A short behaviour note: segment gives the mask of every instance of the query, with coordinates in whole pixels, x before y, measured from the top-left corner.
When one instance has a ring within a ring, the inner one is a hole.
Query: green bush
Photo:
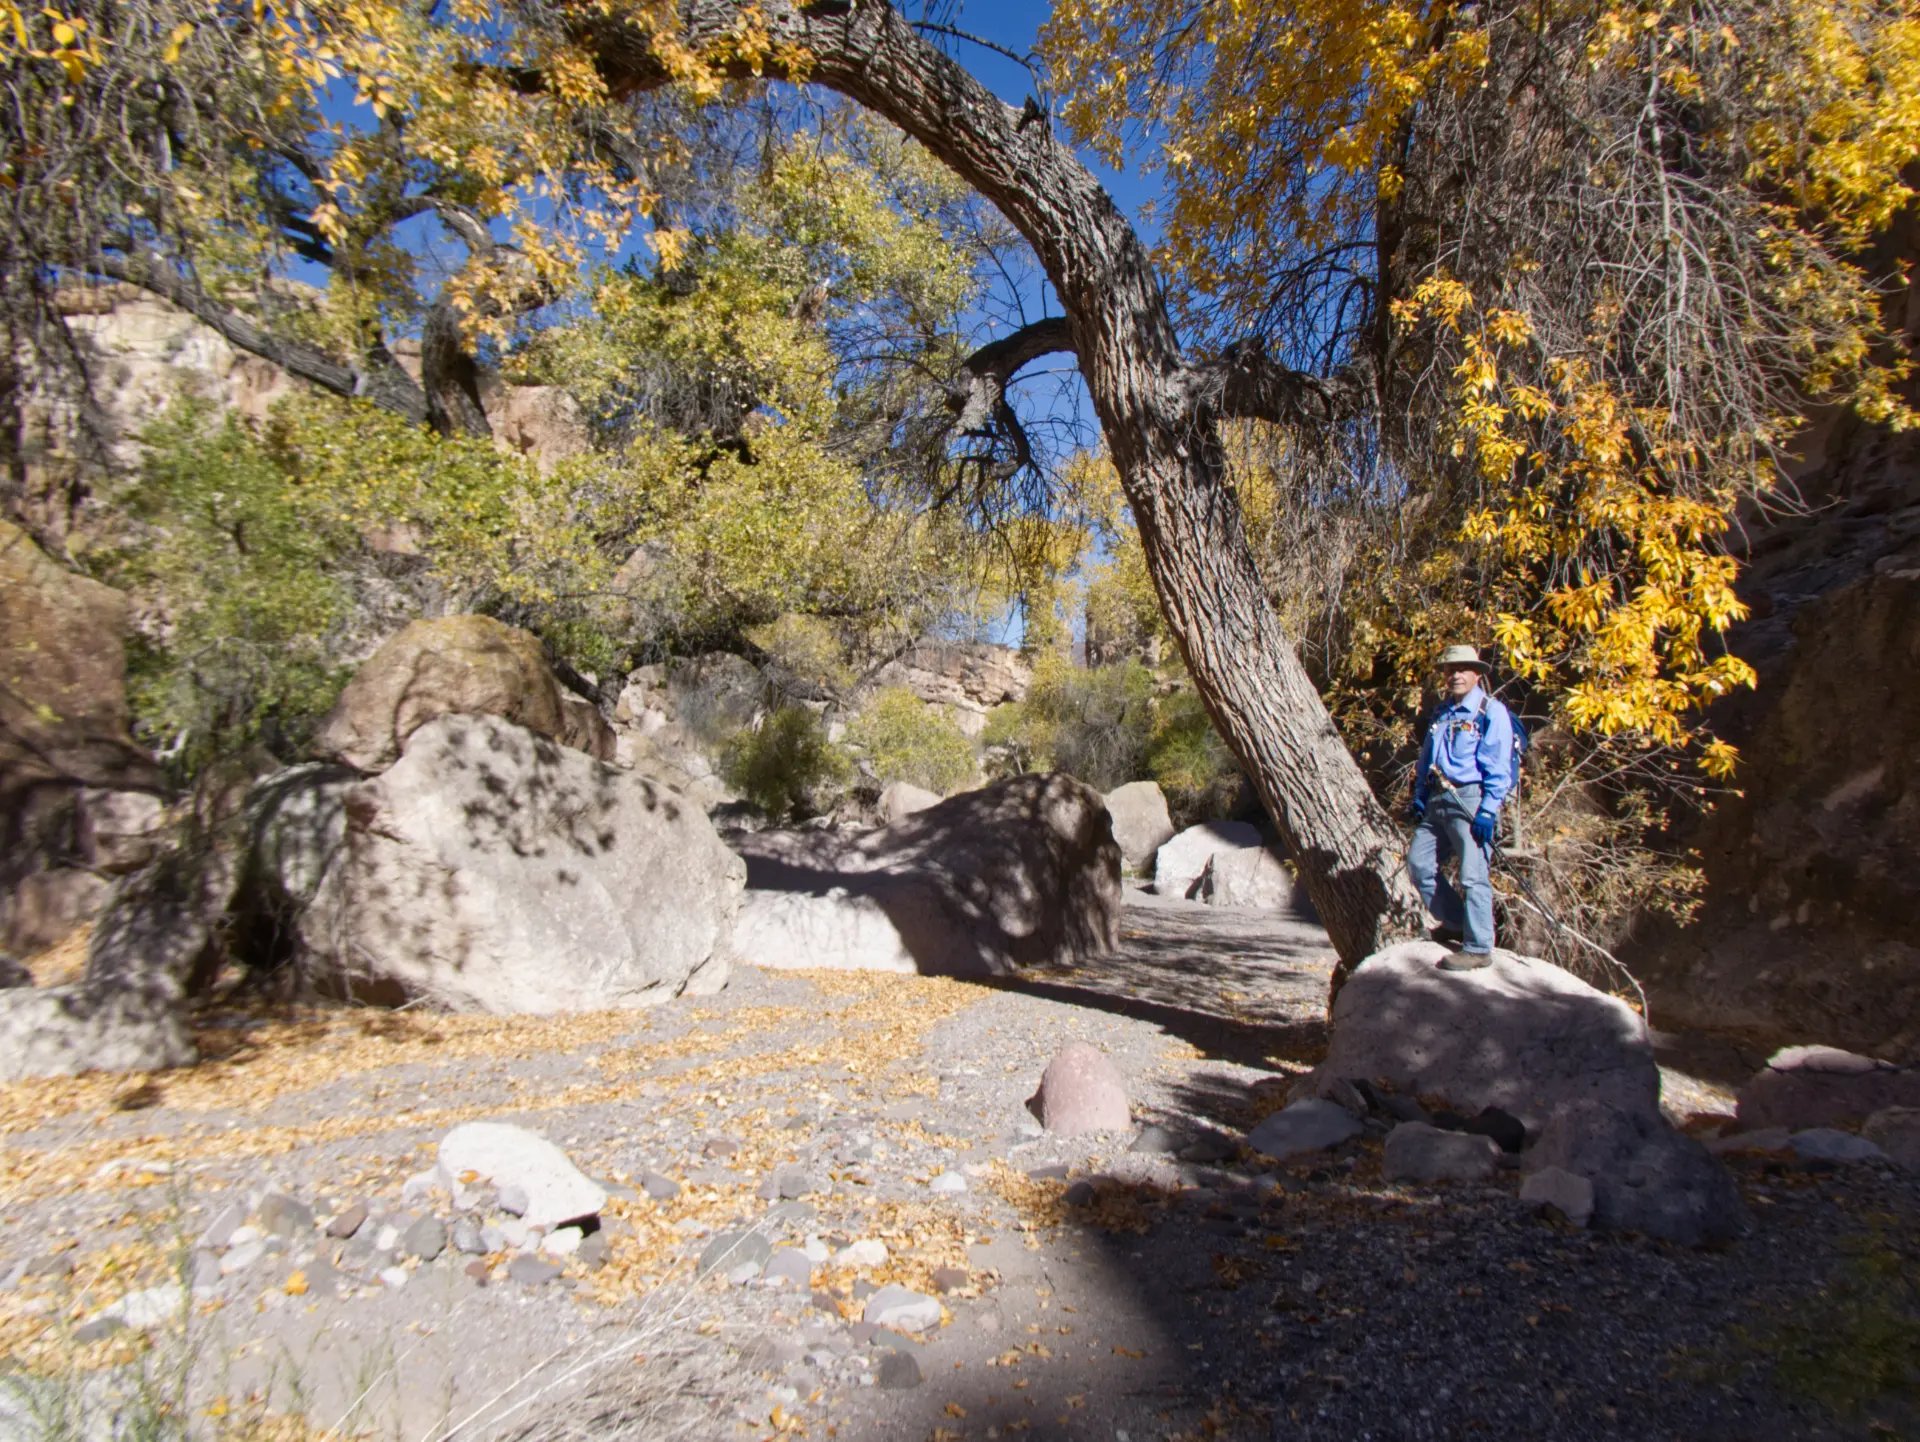
[[[984,741],[1003,752],[1002,770],[1013,773],[1043,770],[1062,770],[1103,791],[1144,775],[1153,727],[1154,678],[1148,668],[1136,661],[1093,669],[1076,668],[1061,658],[1045,657],[1036,665],[1034,681],[1025,700],[997,709],[990,718]]]
[[[1166,794],[1170,813],[1180,826],[1226,814],[1234,802],[1242,780],[1236,760],[1216,731],[1197,693],[1183,689],[1156,701],[1156,720],[1147,755],[1147,771]]]
[[[831,742],[817,716],[804,706],[785,706],[764,717],[759,726],[736,733],[723,752],[721,771],[724,779],[746,799],[774,821],[824,812],[837,792],[850,782],[853,768],[840,748]]]
[[[849,724],[847,742],[865,752],[875,776],[882,783],[905,782],[943,795],[962,788],[975,778],[975,761],[971,744],[950,717],[919,699],[908,687],[894,687],[881,690]]]

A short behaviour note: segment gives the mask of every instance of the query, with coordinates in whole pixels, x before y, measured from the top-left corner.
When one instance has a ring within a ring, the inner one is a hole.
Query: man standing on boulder
[[[1514,735],[1511,714],[1483,687],[1487,667],[1472,646],[1457,645],[1446,647],[1440,658],[1444,694],[1425,737],[1415,771],[1411,815],[1416,824],[1408,855],[1409,873],[1424,902],[1439,923],[1436,939],[1461,943],[1460,951],[1441,963],[1443,969],[1462,971],[1488,966],[1494,941],[1494,920],[1488,866],[1498,813],[1512,786]],[[1450,852],[1460,859],[1460,892],[1440,876],[1440,864]]]

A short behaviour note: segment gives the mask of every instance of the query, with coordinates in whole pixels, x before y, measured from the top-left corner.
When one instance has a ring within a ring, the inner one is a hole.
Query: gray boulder
[[[643,1006],[725,985],[732,923],[744,882],[744,866],[723,844],[704,814],[670,792],[495,717],[449,715],[432,720],[409,734],[401,760],[380,776],[343,792],[344,836],[298,922],[300,956],[314,979],[327,989],[381,1001],[423,1000],[449,1009],[509,1014]],[[304,843],[283,850],[301,876],[284,878],[280,890],[291,897],[303,889],[313,847]],[[323,793],[315,791],[313,818],[320,844],[325,836]]]
[[[1521,1201],[1557,1211],[1576,1227],[1586,1228],[1594,1214],[1595,1192],[1591,1180],[1549,1165],[1527,1177],[1520,1191]]]
[[[1154,889],[1157,895],[1203,901],[1216,906],[1273,910],[1299,908],[1295,880],[1280,856],[1267,846],[1255,827],[1241,822],[1215,821],[1188,828],[1160,847],[1156,856]]]
[[[1427,1183],[1443,1181],[1484,1181],[1497,1171],[1502,1149],[1489,1137],[1446,1131],[1422,1123],[1408,1122],[1396,1126],[1388,1136],[1383,1150],[1382,1177],[1389,1181],[1411,1181]]]
[[[1329,1149],[1359,1134],[1364,1125],[1353,1113],[1333,1102],[1316,1097],[1295,1102],[1261,1121],[1247,1137],[1248,1146],[1261,1154],[1280,1160],[1302,1153]]]
[[[1116,943],[1121,894],[1120,858],[1100,795],[1069,776],[1024,775],[948,798],[893,825],[862,833],[772,830],[733,838],[746,859],[749,894],[733,938],[738,959],[757,966],[877,969],[960,975],[1005,975],[1021,967],[1071,964],[1110,952]]]
[[[881,793],[878,804],[880,813],[885,823],[891,825],[938,804],[942,798],[939,793],[902,781],[896,781],[886,786]]]
[[[1463,974],[1440,971],[1447,949],[1432,943],[1405,943],[1379,952],[1358,966],[1335,1000],[1328,1057],[1314,1075],[1386,1081],[1401,1095],[1442,1097],[1453,1111],[1471,1116],[1493,1106],[1519,1119],[1536,1139],[1521,1161],[1528,1174],[1554,1166],[1593,1182],[1595,1223],[1694,1244],[1740,1234],[1747,1221],[1734,1181],[1699,1143],[1675,1131],[1660,1114],[1660,1077],[1644,1022],[1630,1007],[1549,963],[1498,951],[1492,966]]]
[[[1873,1141],[1838,1129],[1821,1127],[1803,1130],[1792,1135],[1789,1144],[1794,1154],[1802,1160],[1847,1163],[1888,1160],[1887,1154]]]
[[[1133,781],[1108,792],[1104,799],[1111,819],[1115,841],[1120,848],[1125,865],[1131,870],[1145,869],[1154,860],[1158,850],[1176,835],[1164,793],[1154,781]]]
[[[1888,1107],[1920,1107],[1920,1069],[1898,1067],[1888,1062],[1826,1046],[1796,1046],[1776,1052],[1767,1065],[1739,1090],[1738,1117],[1741,1128],[1751,1130],[1782,1127],[1792,1131],[1821,1127],[1857,1127],[1875,1112]]]

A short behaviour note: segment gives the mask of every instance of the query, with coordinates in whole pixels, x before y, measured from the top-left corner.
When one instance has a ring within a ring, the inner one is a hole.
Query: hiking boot
[[[1490,953],[1475,953],[1461,951],[1443,959],[1439,964],[1439,969],[1457,972],[1473,971],[1486,968],[1491,965],[1492,959]]]

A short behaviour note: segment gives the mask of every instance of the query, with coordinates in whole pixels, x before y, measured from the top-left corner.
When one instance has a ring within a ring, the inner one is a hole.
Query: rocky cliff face
[[[1752,525],[1741,592],[1753,611],[1731,640],[1760,676],[1757,691],[1728,699],[1713,719],[1743,753],[1738,795],[1723,800],[1691,837],[1709,881],[1705,906],[1693,926],[1645,926],[1630,959],[1648,985],[1659,1022],[1745,1027],[1772,1041],[1820,1041],[1899,1059],[1920,1059],[1920,786],[1914,776],[1920,757],[1920,438],[1895,435],[1837,416],[1811,428],[1800,482],[1801,513]],[[1905,298],[1908,343],[1920,335],[1920,293]],[[1915,225],[1906,249],[1920,254],[1920,225]]]

